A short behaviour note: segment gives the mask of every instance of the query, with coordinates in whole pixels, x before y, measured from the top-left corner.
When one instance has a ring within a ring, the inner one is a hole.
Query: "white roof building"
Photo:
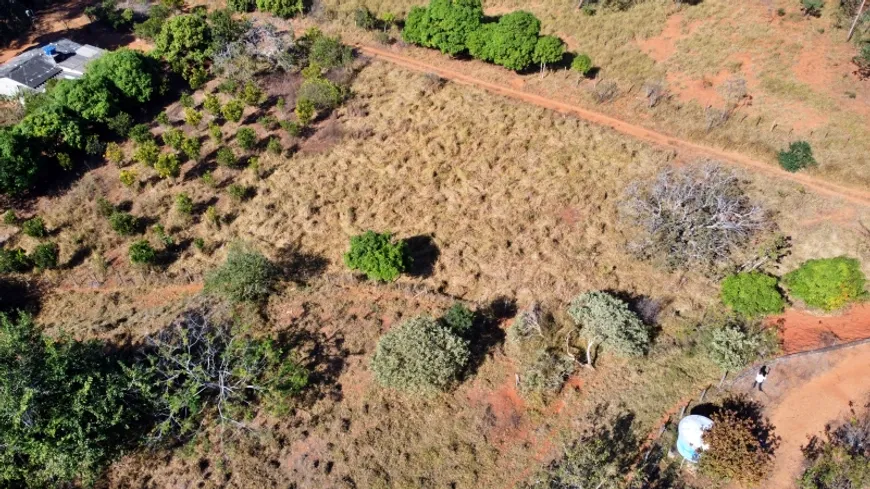
[[[27,91],[43,91],[48,80],[55,78],[61,78],[74,79],[79,78],[85,73],[87,63],[105,54],[105,50],[89,45],[81,45],[67,39],[61,39],[54,43],[29,50],[13,58],[0,66],[0,95],[7,96],[15,96]]]

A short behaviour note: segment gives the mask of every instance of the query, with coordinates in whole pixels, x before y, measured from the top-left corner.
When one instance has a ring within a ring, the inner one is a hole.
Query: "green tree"
[[[221,111],[224,118],[230,121],[235,122],[239,122],[242,117],[244,109],[244,105],[241,101],[237,99],[233,99],[228,102],[222,107]]]
[[[277,276],[277,268],[264,256],[258,252],[246,249],[238,245],[233,245],[229,250],[226,261],[222,265],[208,273],[205,278],[204,292],[219,295],[235,302],[255,302],[263,300],[272,293]]]
[[[210,94],[206,94],[204,99],[203,104],[204,109],[210,113],[215,116],[221,115],[221,105],[219,100],[217,96],[209,93]]]
[[[431,0],[428,7],[413,7],[406,18],[405,27],[402,33],[403,39],[407,42],[437,49],[446,54],[457,55],[467,49],[466,41],[469,35],[480,27],[483,14],[483,10],[480,0]]]
[[[393,242],[391,233],[377,233],[373,231],[368,231],[363,234],[352,237],[350,243],[350,249],[344,256],[344,261],[347,267],[353,270],[358,270],[366,274],[369,280],[386,281],[393,281],[410,266],[410,258],[408,254],[407,245],[404,241]]]
[[[242,13],[251,12],[255,10],[256,4],[256,0],[227,0],[227,8],[235,12]]]
[[[25,252],[25,251],[19,248],[11,249],[0,248],[0,273],[23,273],[29,271],[33,265],[30,259]]]
[[[229,167],[234,167],[238,164],[238,160],[231,148],[223,147],[218,149],[216,153],[216,160],[219,165]]]
[[[352,59],[352,52],[350,47],[343,45],[339,38],[321,35],[316,37],[309,50],[309,62],[315,63],[319,66],[328,69],[346,65],[350,63]]]
[[[194,109],[190,108],[185,108],[184,112],[185,116],[185,122],[189,125],[195,129],[199,125],[203,118],[202,113]]]
[[[164,144],[169,146],[176,151],[180,151],[185,138],[183,133],[180,129],[174,128],[170,128],[165,131],[162,135],[162,137]]]
[[[314,117],[316,108],[313,102],[307,99],[298,99],[294,111],[300,126],[307,126]],[[298,137],[298,134],[294,135]]]
[[[119,212],[115,211],[109,217],[109,223],[111,228],[120,235],[124,236],[128,236],[140,233],[141,224],[139,219],[129,213]]]
[[[749,317],[779,313],[784,309],[785,302],[777,287],[777,278],[757,272],[732,274],[723,280],[721,286],[721,296],[724,303],[735,311]]]
[[[341,88],[337,85],[329,80],[319,77],[307,79],[303,82],[298,91],[297,96],[297,106],[300,100],[310,101],[317,109],[325,110],[335,108],[340,104],[344,97]]]
[[[185,65],[193,64],[200,65],[208,55],[208,49],[211,43],[211,35],[209,26],[204,18],[196,14],[182,14],[169,17],[163,25],[161,31],[156,40],[156,53],[160,55],[178,71]]]
[[[180,174],[181,168],[181,164],[177,155],[170,153],[161,153],[158,157],[157,162],[154,167],[158,174],[162,178],[177,178]]]
[[[43,107],[26,116],[15,127],[15,131],[30,138],[39,138],[49,147],[54,147],[62,145],[77,149],[83,149],[85,141],[84,132],[79,118],[60,105],[51,104]]]
[[[33,150],[35,146],[27,137],[10,128],[0,127],[0,193],[8,195],[17,195],[33,187],[36,181],[40,166],[40,160]]]
[[[187,194],[182,192],[176,196],[175,203],[176,210],[181,214],[185,216],[188,216],[192,214],[194,205],[192,198]]]
[[[53,243],[41,243],[34,248],[30,255],[30,259],[34,265],[36,267],[41,270],[53,269],[57,267],[58,262],[59,248],[57,244]]]
[[[375,380],[383,386],[421,395],[430,395],[445,390],[458,381],[470,358],[468,343],[435,320],[429,317],[417,317],[406,321],[399,326],[391,329],[380,338],[371,365]]]
[[[194,161],[198,161],[201,155],[201,144],[200,140],[196,137],[189,137],[184,139],[181,146],[181,150],[185,156],[189,159]]]
[[[783,276],[783,282],[790,294],[802,300],[809,306],[828,311],[839,309],[852,302],[867,295],[865,288],[866,279],[861,269],[860,263],[855,259],[843,256],[834,258],[809,260],[805,262],[797,269]]]
[[[790,144],[788,150],[778,152],[778,160],[782,168],[790,172],[796,172],[800,170],[811,166],[815,166],[817,163],[812,153],[811,145],[805,141],[795,141]]]
[[[710,359],[725,372],[737,372],[756,360],[768,342],[765,337],[765,331],[756,323],[752,323],[732,317],[719,320],[714,320],[714,324],[709,328],[709,332],[705,342],[707,353]]]
[[[85,76],[78,80],[67,79],[60,80],[50,92],[53,98],[62,106],[76,113],[86,120],[104,122],[118,110],[119,101],[107,77]]]
[[[565,46],[560,38],[553,36],[542,36],[538,38],[533,54],[533,61],[540,64],[542,75],[548,64],[557,63],[562,60],[565,52]]]
[[[131,263],[137,265],[150,265],[156,262],[157,253],[147,239],[143,239],[133,242],[128,249],[128,255]]]
[[[504,67],[517,71],[524,70],[534,62],[534,55],[540,29],[540,22],[533,14],[522,11],[518,11],[501,16],[495,26],[486,31],[484,52],[480,53],[471,52],[471,54]]]
[[[43,238],[49,235],[42,217],[37,216],[24,222],[22,225],[22,231],[25,235],[36,238]]]
[[[441,318],[441,322],[457,335],[462,336],[468,335],[471,331],[474,324],[475,314],[470,309],[460,302],[455,302],[445,313]]]
[[[151,132],[150,127],[146,124],[137,124],[131,128],[128,134],[129,138],[138,144],[153,140],[154,136]],[[120,147],[115,143],[108,143],[111,144],[115,144],[120,151]]]
[[[134,161],[149,167],[153,167],[157,162],[160,151],[159,147],[155,141],[151,140],[138,145],[134,151],[133,156]]]
[[[253,148],[256,144],[257,140],[255,131],[248,127],[241,127],[237,132],[235,136],[236,141],[241,148],[245,150],[249,150]]]
[[[302,0],[256,0],[257,9],[264,12],[268,12],[280,17],[287,18],[292,17],[303,12],[304,8],[304,4]]]
[[[652,340],[649,328],[645,325],[635,313],[630,310],[627,303],[609,293],[600,291],[593,291],[579,295],[572,300],[568,308],[568,313],[578,327],[582,328],[580,332],[587,340],[587,364],[592,367],[592,349],[595,344],[600,344],[610,347],[618,354],[628,356],[638,356],[646,354],[650,346]]]
[[[571,69],[576,72],[582,77],[586,77],[592,71],[593,65],[591,58],[585,54],[577,54],[573,59],[571,65]]]
[[[160,81],[157,75],[157,70],[152,59],[140,51],[127,48],[121,48],[114,51],[108,52],[89,64],[85,78],[105,79],[111,82],[118,92],[128,99],[141,103],[148,102],[156,92]]]

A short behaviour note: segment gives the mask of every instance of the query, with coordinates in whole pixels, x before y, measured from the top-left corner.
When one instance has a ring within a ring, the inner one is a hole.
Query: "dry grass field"
[[[103,487],[224,487],[507,488],[525,480],[575,435],[581,415],[600,403],[622,404],[636,412],[638,432],[650,431],[676,403],[718,379],[720,373],[704,356],[695,355],[686,338],[708,307],[717,303],[717,283],[695,272],[671,273],[631,258],[624,246],[630,231],[619,224],[617,204],[626,186],[667,166],[693,164],[687,157],[663,151],[569,117],[376,62],[361,69],[352,86],[353,99],[318,125],[316,133],[290,157],[262,154],[259,171],[216,169],[217,189],[203,183],[191,162],[177,181],[157,180],[144,173],[141,190],[123,188],[113,165],[94,169],[57,196],[40,199],[30,210],[44,216],[70,268],[42,275],[47,288],[37,320],[51,331],[130,344],[160,328],[195,298],[202,273],[224,259],[226,243],[245,240],[279,262],[304,260],[310,271],[305,280],[292,281],[262,309],[238,312],[256,333],[280,335],[304,353],[315,373],[315,386],[293,415],[276,419],[261,413],[251,432],[222,439],[218,432],[170,452],[129,454],[111,467]],[[483,309],[506,301],[519,309],[539,300],[564,324],[564,306],[575,294],[592,289],[611,289],[661,302],[661,334],[648,359],[623,360],[604,355],[596,371],[578,370],[559,397],[545,405],[521,398],[514,387],[516,369],[501,344],[507,317],[491,330],[489,344],[476,347],[477,367],[456,391],[420,401],[374,386],[367,364],[380,334],[405,318],[424,313],[437,315],[458,298]],[[811,194],[799,187],[741,173],[748,192],[773,212],[782,232],[792,237],[792,253],[780,265],[783,271],[808,258],[846,254],[860,258],[869,273],[868,210]],[[413,274],[390,285],[365,284],[353,278],[340,261],[350,236],[368,229],[391,232],[411,242],[417,265]],[[163,223],[184,249],[172,262],[152,272],[130,267],[125,257],[128,240],[115,236],[97,213],[97,197],[128,205],[132,214]],[[245,203],[230,200],[223,187],[230,180],[255,188],[256,195]],[[183,190],[199,205],[193,219],[175,214],[173,197]],[[206,222],[204,205],[214,205],[221,218],[219,226]],[[196,237],[205,239],[205,253],[188,244]],[[25,237],[15,238],[25,249],[33,245]]]

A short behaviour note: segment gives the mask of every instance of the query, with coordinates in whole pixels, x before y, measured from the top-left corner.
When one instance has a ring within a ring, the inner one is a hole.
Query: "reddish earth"
[[[806,174],[791,173],[770,164],[730,151],[723,150],[681,139],[578,106],[480,79],[444,66],[455,66],[458,61],[442,60],[437,66],[388,50],[365,45],[357,45],[358,49],[363,53],[408,69],[425,73],[433,73],[457,83],[473,86],[501,95],[562,113],[570,114],[599,125],[609,127],[618,132],[643,141],[673,150],[677,152],[709,157],[740,166],[776,179],[790,181],[820,194],[837,197],[862,206],[870,206],[870,191],[842,186],[816,178]]]
[[[811,350],[838,343],[870,338],[870,304],[855,304],[841,315],[837,316],[816,316],[809,312],[792,309],[781,315],[770,318],[770,324],[776,324],[780,329],[785,354]]]

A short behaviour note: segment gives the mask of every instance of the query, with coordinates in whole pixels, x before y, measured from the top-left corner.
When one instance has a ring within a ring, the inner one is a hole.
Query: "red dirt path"
[[[838,343],[870,338],[870,304],[856,304],[838,316],[816,316],[807,311],[793,310],[788,310],[784,314],[769,318],[769,324],[775,324],[780,328],[780,332],[783,342],[783,349],[786,354],[816,349]]]

